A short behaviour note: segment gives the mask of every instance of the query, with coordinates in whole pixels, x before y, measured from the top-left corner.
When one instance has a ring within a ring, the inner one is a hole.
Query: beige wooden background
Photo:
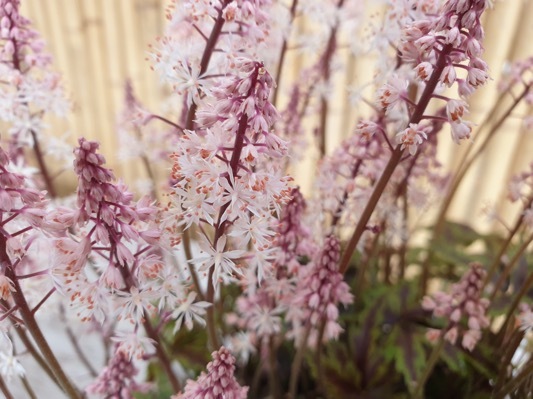
[[[53,131],[59,135],[68,130],[76,137],[81,136],[99,140],[110,164],[118,175],[128,180],[142,172],[136,165],[122,166],[114,156],[117,140],[115,131],[117,116],[122,108],[125,79],[131,79],[137,95],[151,109],[157,109],[166,89],[159,84],[158,76],[152,71],[146,58],[149,44],[155,42],[155,38],[163,33],[165,24],[164,12],[167,4],[164,0],[22,0],[22,12],[31,19],[48,44],[48,50],[55,59],[54,68],[62,74],[67,92],[74,105],[74,110],[67,121],[52,123]],[[504,199],[505,182],[511,174],[533,161],[533,132],[525,132],[521,125],[519,116],[515,116],[503,127],[499,136],[487,152],[486,157],[476,166],[461,189],[461,201],[455,203],[451,214],[458,219],[471,218],[485,202],[496,204],[502,210],[508,209]],[[478,124],[483,120],[497,96],[495,87],[505,62],[533,55],[533,0],[496,0],[495,8],[486,14],[486,52],[484,58],[489,64],[494,81],[478,93],[473,100],[470,119]],[[341,136],[350,134],[353,115],[340,106],[332,113],[331,126],[339,127],[339,137],[332,137],[332,143],[340,142]],[[440,157],[452,167],[459,153],[472,144],[464,143],[459,147],[448,141],[441,149]],[[342,89],[351,83],[341,80],[337,84],[339,104],[346,104],[347,92]],[[520,115],[532,111],[522,108]],[[306,179],[305,174],[300,173],[299,179]]]

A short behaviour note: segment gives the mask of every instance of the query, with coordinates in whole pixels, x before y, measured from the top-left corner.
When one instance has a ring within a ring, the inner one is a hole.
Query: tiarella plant
[[[57,198],[62,176],[51,174],[46,160],[55,154],[65,158],[64,143],[45,134],[44,114],[64,115],[69,107],[37,33],[19,12],[20,0],[0,0],[0,117],[5,124],[0,149],[0,391],[7,398],[51,396],[36,387],[44,378],[66,398],[402,398],[531,398],[533,371],[531,351],[532,309],[533,174],[530,169],[510,179],[508,198],[519,211],[511,221],[492,211],[491,216],[501,226],[488,233],[478,233],[474,216],[464,224],[450,220],[448,212],[466,176],[508,120],[532,104],[533,57],[508,64],[498,85],[499,98],[484,120],[467,120],[471,95],[483,84],[492,84],[483,54],[483,16],[489,6],[489,0],[383,0],[381,18],[365,19],[374,2],[353,0],[174,0],[167,10],[168,28],[148,51],[154,70],[173,91],[159,111],[151,111],[135,96],[132,82],[125,83],[125,102],[117,124],[121,159],[138,158],[148,180],[133,182],[141,189],[135,194],[107,167],[98,143],[81,137],[71,150],[78,189],[71,197]],[[344,117],[351,125],[337,135],[335,91],[339,77],[350,77],[358,55],[375,55],[373,79],[341,88],[357,111]],[[437,155],[444,139],[463,148],[455,169],[446,168]],[[311,153],[316,155],[309,191],[300,188],[294,175]],[[61,329],[68,338],[68,367],[55,335]],[[293,59],[303,60],[302,69],[291,75],[289,67]],[[520,114],[525,130],[533,126],[531,115]],[[80,385],[75,377],[89,375],[90,381]],[[86,346],[85,336],[102,345]],[[364,40],[351,40],[366,31]],[[43,318],[53,319],[53,329]]]

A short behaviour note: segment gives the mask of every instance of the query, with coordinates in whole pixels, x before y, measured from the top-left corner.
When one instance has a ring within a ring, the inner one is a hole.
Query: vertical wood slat
[[[145,60],[149,45],[164,29],[164,7],[169,2],[162,0],[22,0],[22,12],[34,21],[35,26],[48,43],[48,49],[55,58],[54,69],[64,74],[65,85],[75,104],[74,116],[67,122],[75,135],[84,135],[104,142],[103,147],[109,162],[116,164],[113,149],[116,145],[115,126],[117,114],[122,108],[124,79],[131,78],[136,92],[147,106],[156,110],[165,91],[158,83],[158,78]],[[494,192],[493,187],[502,187],[505,181],[530,161],[531,139],[518,133],[502,133],[487,152],[487,160],[478,164],[466,179],[460,194],[464,200],[454,205],[451,216],[460,219],[475,214],[480,198],[485,197],[499,203],[503,212],[507,209],[501,192]],[[498,81],[504,58],[519,59],[531,54],[533,1],[507,1],[496,3],[494,10],[489,11],[485,19],[486,27],[485,53],[483,58],[490,64],[492,77]],[[473,98],[470,119],[478,123],[496,97],[493,83]],[[332,105],[332,116],[341,118],[337,122],[330,120],[330,127],[337,127],[342,137],[351,134],[350,127],[363,110],[356,110],[348,115],[348,107],[335,109],[336,105]],[[466,143],[459,147],[449,141],[449,137],[444,137],[438,155],[448,163],[453,165],[458,156],[470,144]],[[297,70],[309,65],[308,59],[291,53],[287,67],[284,76],[289,77],[284,83],[298,76]],[[368,81],[372,72],[365,67],[373,61],[364,57],[355,62],[355,82]],[[346,80],[337,80],[336,88],[343,91],[337,98],[341,98],[340,105],[346,104]],[[139,174],[134,166],[127,174],[128,179]],[[365,91],[370,100],[375,87]],[[477,184],[484,190],[473,192],[472,188]],[[511,123],[506,129],[516,129]],[[117,176],[124,172],[117,168]],[[300,172],[299,178],[307,178]]]

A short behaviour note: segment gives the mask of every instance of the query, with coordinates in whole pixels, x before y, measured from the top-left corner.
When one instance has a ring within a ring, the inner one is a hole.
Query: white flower
[[[396,135],[397,143],[401,145],[401,149],[407,148],[410,154],[413,155],[416,153],[418,147],[423,141],[425,138],[427,141],[427,136],[425,132],[418,127],[418,124],[410,124],[408,128],[401,132]]]
[[[266,337],[277,334],[281,329],[281,317],[279,316],[281,313],[281,309],[277,308],[273,309],[266,307],[261,306],[257,306],[250,310],[250,315],[249,328],[257,333],[261,337]]]
[[[120,313],[118,317],[120,319],[130,319],[139,324],[145,317],[145,313],[154,311],[155,309],[151,302],[156,298],[157,293],[149,287],[144,287],[142,290],[134,286],[130,288],[129,292],[119,291],[117,293]]]
[[[151,353],[155,352],[155,346],[156,342],[152,339],[147,337],[141,336],[134,332],[129,332],[129,333],[117,331],[111,340],[118,343],[117,352],[122,352],[130,360],[133,358],[142,359],[145,353]]]
[[[253,342],[251,334],[248,332],[242,332],[242,331],[232,336],[226,337],[224,340],[224,346],[228,348],[232,353],[237,355],[237,359],[239,363],[244,365],[247,364],[249,359],[251,355],[256,353],[257,350]]]
[[[212,267],[214,267],[213,280],[213,284],[216,285],[221,277],[233,277],[234,273],[242,275],[241,271],[234,262],[233,259],[241,258],[246,252],[242,250],[225,250],[227,238],[227,235],[222,235],[217,241],[215,250],[207,240],[201,241],[202,250],[206,253],[206,255],[192,259],[192,263],[201,263],[200,271],[204,271],[208,270]]]
[[[450,123],[451,128],[451,132],[453,141],[457,144],[459,144],[462,139],[469,139],[471,134],[472,129],[471,125],[473,125],[469,122],[465,121],[466,122],[461,122],[457,123],[457,122]]]
[[[182,302],[180,306],[172,312],[172,317],[176,319],[176,323],[174,329],[174,333],[180,329],[184,320],[187,328],[191,330],[193,326],[193,321],[197,322],[203,326],[205,326],[205,322],[203,317],[206,313],[205,309],[211,305],[210,303],[203,301],[193,303],[196,298],[196,292],[190,292],[186,300]]]
[[[11,350],[9,353],[4,352],[0,352],[0,373],[8,382],[15,376],[19,376],[21,377],[25,375],[25,371],[24,368],[13,354]]]

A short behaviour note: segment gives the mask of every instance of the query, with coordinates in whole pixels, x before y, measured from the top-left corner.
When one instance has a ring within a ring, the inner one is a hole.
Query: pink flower
[[[316,339],[319,326],[321,322],[330,323],[323,337],[324,340],[335,339],[342,329],[338,324],[338,307],[341,302],[345,306],[353,302],[353,296],[349,291],[349,287],[344,280],[342,275],[338,270],[338,263],[340,255],[340,244],[336,237],[329,235],[326,239],[321,251],[316,261],[306,267],[304,274],[298,281],[295,295],[286,318],[293,323],[293,328],[305,325],[312,327],[311,339]],[[309,343],[313,346],[317,341]],[[294,332],[298,336],[298,331]]]
[[[380,106],[387,111],[393,109],[403,101],[403,97],[407,95],[408,81],[400,78],[394,75],[385,85],[378,90],[378,98]]]
[[[194,225],[200,226],[201,236],[200,247],[204,253],[191,261],[199,266],[200,271],[213,273],[212,284],[218,284],[239,275],[246,276],[241,269],[247,266],[253,269],[255,276],[263,277],[270,266],[269,259],[264,256],[243,257],[247,251],[230,249],[233,244],[251,243],[256,254],[264,254],[272,242],[274,215],[289,198],[289,178],[281,176],[280,165],[272,161],[286,156],[286,142],[275,135],[271,127],[279,118],[277,111],[267,99],[274,82],[262,63],[241,57],[235,60],[236,74],[222,77],[197,112],[197,130],[186,131],[178,143],[177,152],[171,157],[174,161],[172,176],[175,180],[167,220],[189,228]],[[213,238],[208,233],[214,227]],[[234,241],[227,237],[238,237]]]
[[[0,274],[0,299],[8,301],[11,295],[11,292],[15,291],[14,285],[12,281],[7,277],[3,274]]]
[[[422,62],[416,66],[415,71],[419,79],[423,81],[427,81],[431,75],[434,69],[432,64],[428,62]]]
[[[196,381],[188,380],[183,393],[172,396],[172,399],[196,399],[201,398],[224,399],[246,399],[247,395],[248,387],[241,387],[238,383],[234,375],[235,365],[235,359],[225,347],[221,347],[219,350],[212,353],[213,361],[207,365],[207,373],[202,372]]]
[[[458,100],[452,100],[452,99],[447,102],[446,107],[446,112],[448,119],[450,123],[454,123],[461,122],[464,114],[468,112],[468,105],[464,101]]]
[[[114,355],[110,360],[107,366],[102,370],[100,374],[94,382],[86,388],[87,393],[101,395],[107,398],[120,399],[134,399],[133,392],[139,392],[144,393],[148,392],[151,388],[149,384],[139,384],[134,379],[138,372],[130,359],[128,359],[124,353],[120,351],[116,351]]]
[[[356,134],[360,135],[363,142],[367,142],[371,140],[375,133],[382,130],[382,128],[377,124],[371,121],[362,121],[357,124],[355,131],[355,135]]]
[[[471,124],[470,122],[452,122],[451,124],[450,122],[452,138],[455,143],[459,144],[461,140],[465,139],[469,139],[471,134],[472,129]]]
[[[423,139],[427,140],[427,135],[424,131],[419,128],[418,124],[410,124],[408,128],[401,132],[396,135],[397,144],[401,144],[401,150],[407,148],[410,154],[413,155],[415,154],[419,145],[425,140]]]
[[[488,300],[481,298],[483,283],[486,273],[480,264],[476,263],[471,263],[468,272],[464,274],[460,282],[453,285],[451,289],[451,294],[438,292],[433,295],[433,298],[428,297],[424,297],[422,305],[426,310],[432,310],[435,317],[444,317],[448,319],[448,323],[442,332],[446,340],[454,345],[458,338],[462,336],[462,346],[471,352],[481,338],[481,329],[489,327],[489,321],[485,313],[489,304]],[[461,323],[462,319],[466,319],[467,328],[463,327],[465,323]]]

